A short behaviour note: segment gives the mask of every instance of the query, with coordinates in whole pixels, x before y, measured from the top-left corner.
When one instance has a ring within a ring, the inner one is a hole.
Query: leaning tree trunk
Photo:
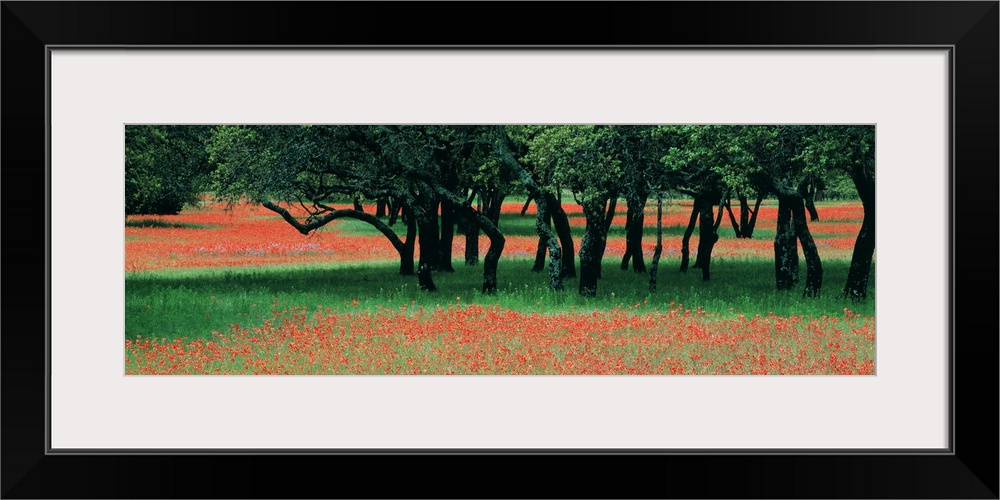
[[[454,272],[454,268],[452,262],[454,235],[456,222],[455,205],[447,200],[441,200],[441,227],[440,234],[438,270],[445,272]]]
[[[533,195],[529,195],[527,199],[520,212],[521,217],[522,216],[526,215],[526,213],[533,199]]]
[[[869,279],[876,240],[875,241],[876,221],[875,187],[874,178],[857,175],[853,178],[859,195],[862,201],[864,212],[862,225],[855,244],[846,284],[842,294],[855,302],[866,299]]]
[[[713,210],[713,204],[709,201],[701,204],[699,212],[700,216],[699,224],[700,230],[699,236],[698,251],[695,267],[702,269],[703,281],[709,281],[710,277],[710,268],[711,254],[714,246],[719,238],[717,229],[718,227],[718,222],[714,221]]]
[[[731,204],[731,199],[727,199],[720,207],[720,212],[724,207],[728,214],[732,226],[737,239],[743,238],[742,227],[737,221],[732,209]]]
[[[607,235],[613,223],[617,204],[617,194],[613,194],[610,199],[604,214],[603,229],[597,234],[599,235],[598,240],[594,242],[598,247],[599,255],[599,259],[602,263],[607,247]],[[598,279],[602,278],[602,265],[598,265],[597,270],[597,275]]]
[[[777,223],[774,243],[776,284],[778,290],[791,290],[798,281],[798,253],[795,238],[795,230],[792,223],[791,201],[789,196],[779,196]]]
[[[819,216],[815,204],[813,196],[813,191],[807,190],[807,195],[804,199],[805,207],[808,211],[810,215],[810,221],[815,221],[819,220]]]
[[[412,228],[408,229],[407,242],[401,241],[391,227],[372,215],[356,210],[334,210],[305,223],[299,221],[286,209],[270,201],[265,200],[260,203],[266,208],[278,214],[288,223],[303,235],[307,235],[314,230],[340,218],[350,218],[362,221],[372,225],[386,237],[397,251],[400,257],[400,274],[412,274],[413,246],[413,239]]]
[[[686,272],[689,264],[689,242],[695,226],[697,222],[701,204],[703,199],[700,197],[694,197],[690,219],[682,240],[682,246],[681,251],[682,257],[680,269],[681,272]]]
[[[490,241],[490,245],[484,258],[483,264],[483,281],[482,294],[495,294],[497,290],[497,274],[498,262],[505,245],[505,238],[491,219],[474,210],[470,205],[462,208],[465,212],[465,216],[469,221],[470,224],[477,225],[486,234]]]
[[[580,263],[579,294],[590,298],[596,296],[597,284],[600,274],[600,268],[603,254],[604,238],[600,235],[603,231],[606,239],[606,224],[605,220],[604,203],[593,201],[583,202],[583,209],[586,221],[585,233],[581,242],[579,255]]]
[[[563,279],[570,278],[574,278],[577,276],[575,262],[576,250],[568,218],[560,202],[555,195],[549,194],[544,195],[547,211],[551,214],[553,224],[561,246],[562,256],[561,276]]]
[[[646,195],[640,195],[627,200],[626,229],[626,246],[621,265],[621,270],[627,270],[630,258],[632,262],[633,271],[637,273],[642,273],[646,272],[646,268],[643,256],[642,245],[642,241],[644,226],[644,212],[647,199]]]
[[[532,272],[541,272],[545,267],[545,258],[547,251],[550,255],[553,248],[561,256],[558,246],[558,241],[551,227],[551,214],[541,209],[544,205],[544,201],[539,207],[536,217],[535,229],[539,236],[536,251],[536,257],[532,268]]]
[[[822,283],[823,270],[817,247],[809,231],[805,215],[805,210],[802,197],[793,197],[791,209],[794,229],[801,245],[806,262],[807,274],[803,297],[819,297]]]
[[[662,251],[662,196],[657,196],[657,239],[649,270],[650,274],[649,288],[650,292],[656,292],[657,284],[657,275],[658,265]]]

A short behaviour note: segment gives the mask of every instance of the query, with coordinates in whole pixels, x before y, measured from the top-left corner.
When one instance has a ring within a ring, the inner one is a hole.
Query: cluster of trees
[[[843,294],[854,301],[866,298],[875,240],[875,159],[873,126],[782,126],[510,125],[467,125],[249,126],[235,125],[211,127],[139,127],[126,129],[126,192],[130,199],[146,189],[145,171],[155,170],[153,157],[170,154],[162,162],[181,164],[179,182],[190,172],[203,173],[216,197],[233,202],[249,200],[271,209],[304,235],[339,218],[359,219],[377,228],[399,253],[401,275],[417,275],[421,288],[434,290],[433,271],[454,271],[452,243],[457,234],[467,238],[465,264],[477,266],[480,233],[490,240],[483,262],[483,293],[497,289],[496,271],[505,241],[499,222],[500,205],[507,195],[526,193],[538,206],[535,228],[539,237],[535,271],[546,271],[549,287],[562,290],[566,279],[576,278],[581,295],[592,296],[597,293],[607,236],[620,201],[625,201],[626,250],[620,268],[647,274],[655,292],[663,225],[657,224],[656,249],[647,269],[642,250],[645,207],[655,200],[659,214],[665,197],[675,192],[693,198],[693,210],[683,238],[681,271],[690,266],[688,242],[696,227],[699,231],[697,256],[693,265],[709,281],[712,250],[726,215],[738,238],[752,238],[761,201],[778,199],[778,218],[774,243],[776,288],[787,291],[798,285],[800,244],[807,268],[803,296],[819,296],[824,270],[807,222],[819,218],[814,203],[828,184],[842,185],[849,178],[864,206],[864,217]],[[563,206],[565,191],[581,206],[587,224],[577,250]],[[335,208],[331,199],[355,199],[353,209]],[[361,201],[376,202],[375,214],[364,212]],[[305,217],[297,217],[287,208],[292,204],[304,209]],[[397,219],[405,223],[405,235],[393,230]],[[419,246],[419,262],[414,263],[414,249]]]
[[[205,145],[211,137],[212,126],[174,126],[130,125],[125,128],[125,214],[175,214],[180,212],[186,204],[196,203],[199,192],[206,188],[205,182],[210,172],[210,165]]]

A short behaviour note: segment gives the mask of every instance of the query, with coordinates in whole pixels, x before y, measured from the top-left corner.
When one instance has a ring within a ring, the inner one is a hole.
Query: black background
[[[2,349],[2,494],[4,498],[330,498],[357,497],[406,498],[543,498],[998,498],[998,284],[997,280],[998,116],[998,41],[998,2],[730,2],[555,3],[544,8],[537,2],[496,3],[156,2],[2,2],[2,145],[4,234],[3,259],[9,268],[37,274],[3,290]],[[954,454],[918,455],[839,454],[681,455],[496,453],[488,455],[432,453],[342,455],[158,454],[45,455],[46,225],[39,203],[47,189],[45,154],[46,45],[249,45],[617,45],[955,46],[953,212]]]

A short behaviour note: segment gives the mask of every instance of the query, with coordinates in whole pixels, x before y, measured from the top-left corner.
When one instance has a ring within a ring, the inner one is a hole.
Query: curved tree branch
[[[282,216],[283,219],[304,235],[339,218],[350,218],[362,221],[372,225],[384,235],[398,252],[402,252],[405,245],[390,227],[372,215],[364,212],[353,210],[336,210],[305,224],[301,223],[287,210],[270,201],[261,201],[262,206]]]

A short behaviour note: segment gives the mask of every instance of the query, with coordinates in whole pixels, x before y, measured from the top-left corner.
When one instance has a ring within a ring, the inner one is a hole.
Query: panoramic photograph
[[[145,124],[124,126],[125,375],[875,375],[875,125],[171,125]]]

